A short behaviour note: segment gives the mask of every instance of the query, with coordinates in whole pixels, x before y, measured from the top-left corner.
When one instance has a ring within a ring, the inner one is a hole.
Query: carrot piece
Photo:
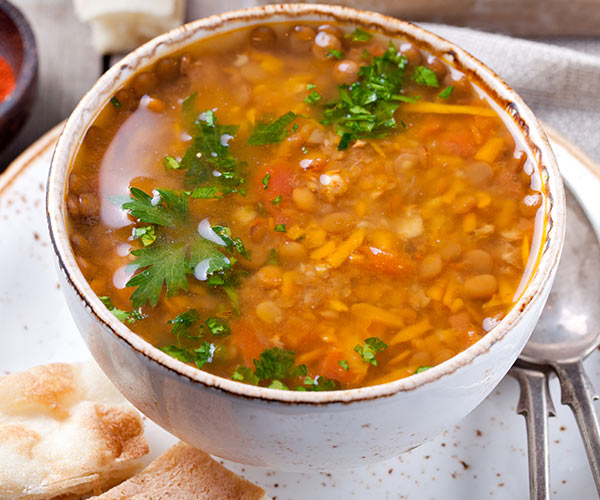
[[[366,235],[366,229],[360,228],[356,230],[329,255],[326,258],[326,262],[331,266],[335,268],[339,267],[362,243]]]
[[[432,327],[428,320],[424,318],[424,320],[409,326],[399,331],[388,343],[390,345],[394,345],[412,340],[421,336],[425,333],[429,331]]]
[[[385,309],[366,303],[355,303],[350,308],[352,314],[360,320],[368,321],[370,323],[374,322],[393,327],[400,327],[404,326],[404,320],[399,316]]]
[[[486,162],[490,164],[494,162],[501,151],[504,145],[504,140],[499,137],[492,137],[487,140],[476,153],[474,159],[480,161]]]
[[[267,346],[265,343],[261,342],[256,333],[247,322],[240,322],[231,323],[231,331],[232,329],[231,340],[232,344],[240,347],[245,366],[253,367],[253,360],[258,359],[261,353]]]
[[[324,377],[335,380],[341,383],[354,384],[358,383],[365,377],[368,365],[357,358],[356,354],[347,355],[342,351],[338,349],[330,351],[323,359],[319,373]],[[345,370],[339,363],[341,361],[348,361],[349,370]]]
[[[416,103],[406,103],[402,105],[402,111],[408,113],[425,113],[448,114],[464,114],[481,116],[498,117],[494,110],[478,106],[458,105],[453,105],[440,103],[422,102],[418,102]]]

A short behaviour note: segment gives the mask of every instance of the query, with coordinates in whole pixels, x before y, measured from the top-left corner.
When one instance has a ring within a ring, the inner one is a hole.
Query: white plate
[[[264,487],[271,496],[278,499],[343,499],[352,497],[364,499],[400,498],[421,499],[529,499],[525,424],[522,417],[516,415],[515,409],[519,394],[516,382],[508,376],[487,399],[458,425],[439,436],[433,441],[397,458],[364,468],[332,473],[308,474],[279,472],[247,467],[227,462],[228,467]],[[58,284],[53,256],[46,227],[44,200],[45,182],[54,144],[60,131],[58,126],[43,137],[18,158],[0,178],[0,374],[26,369],[34,365],[61,361],[68,362],[87,359],[89,355],[72,321]],[[558,414],[550,422],[550,452],[551,484],[554,498],[595,498],[595,488],[575,422],[568,408],[561,405],[557,380],[551,380],[551,392]],[[565,178],[574,189],[593,220],[596,231],[600,234],[600,198],[593,193],[600,193],[600,169],[559,135],[552,134],[552,142]],[[150,444],[152,457],[161,453],[176,439],[147,420],[146,434]],[[586,362],[586,368],[596,387],[600,388],[600,355],[595,351]]]

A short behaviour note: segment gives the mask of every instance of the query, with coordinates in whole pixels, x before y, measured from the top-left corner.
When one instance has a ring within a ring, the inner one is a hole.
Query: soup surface
[[[71,244],[83,274],[106,306],[135,332],[173,357],[226,378],[273,388],[310,391],[351,388],[382,383],[421,372],[454,356],[481,338],[503,318],[524,287],[539,254],[536,218],[543,222],[544,204],[540,181],[526,152],[494,109],[493,101],[462,72],[406,41],[346,26],[279,24],[220,35],[165,58],[133,77],[108,103],[87,132],[72,165],[67,194]]]

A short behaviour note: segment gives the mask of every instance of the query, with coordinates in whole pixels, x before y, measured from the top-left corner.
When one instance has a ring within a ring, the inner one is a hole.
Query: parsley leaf
[[[445,99],[449,98],[455,88],[454,86],[448,86],[438,94],[439,97]]]
[[[167,155],[167,156],[163,157],[162,161],[163,165],[166,169],[170,169],[175,170],[182,168],[180,163],[175,157]]]
[[[416,66],[413,70],[412,79],[415,83],[426,86],[438,88],[439,84],[438,79],[434,71],[429,68],[425,66]]]
[[[168,322],[171,326],[171,333],[179,339],[183,337],[189,339],[198,339],[202,336],[200,335],[192,335],[189,332],[192,328],[199,320],[199,314],[195,309],[191,309],[178,315],[173,319]]]
[[[232,375],[232,379],[238,381],[247,383],[253,385],[258,385],[259,381],[260,381],[252,369],[245,366],[240,365]]]
[[[209,317],[206,321],[206,325],[208,329],[213,335],[218,336],[225,336],[230,334],[231,330],[229,326],[226,321],[219,319],[220,318]]]
[[[294,113],[290,111],[271,122],[260,122],[256,124],[246,144],[254,146],[278,143],[284,140],[289,133],[287,126],[291,124],[298,116]]]
[[[429,366],[420,366],[415,370],[415,374],[417,374],[428,370],[433,367]]]
[[[197,186],[190,195],[192,199],[217,199],[222,198],[217,187],[211,186]]]
[[[354,32],[344,35],[345,38],[349,38],[351,41],[356,42],[362,42],[370,40],[373,36],[371,34],[359,28],[355,28]]]
[[[273,248],[271,248],[269,253],[269,257],[267,259],[265,263],[265,265],[279,265],[280,262],[279,259],[277,251]]]
[[[358,344],[355,346],[354,350],[362,357],[363,361],[369,363],[374,366],[377,366],[377,361],[375,357],[377,353],[387,348],[388,347],[380,338],[376,337],[371,337],[366,339],[365,340],[365,344],[362,346]]]
[[[114,305],[111,298],[107,296],[100,296],[99,299],[108,310],[120,321],[124,323],[134,324],[136,320],[140,320],[145,318],[140,309],[133,311],[127,311],[119,309]]]
[[[130,189],[131,197],[129,201],[121,205],[122,209],[128,210],[131,215],[143,223],[154,224],[169,227],[174,227],[185,219],[188,213],[188,197],[186,193],[179,193],[175,191],[167,189],[159,189],[155,190],[155,196],[152,197],[139,188],[131,187]]]
[[[347,371],[349,370],[349,365],[347,360],[340,360],[339,362],[338,360],[338,365],[342,368]]]
[[[340,60],[344,58],[344,54],[339,50],[335,49],[330,49],[327,55],[327,58],[334,58],[338,60]]]
[[[304,102],[308,104],[314,104],[321,100],[322,96],[316,91],[312,91],[304,100]]]
[[[262,352],[258,360],[254,359],[255,370],[256,376],[260,379],[283,379],[300,375],[306,375],[306,365],[301,365],[294,367],[295,361],[295,355],[294,351],[288,351],[278,348],[272,348]]]
[[[274,226],[274,230],[278,232],[286,233],[287,231],[286,225],[284,224],[277,224]]]
[[[261,182],[263,185],[263,189],[265,190],[268,188],[270,179],[271,177],[271,173],[267,173],[263,178],[261,181]]]
[[[316,88],[316,85],[314,84],[309,83],[308,85],[307,83],[306,89],[308,90],[312,90]]]
[[[389,47],[381,56],[373,57],[371,64],[362,66],[359,72],[359,81],[355,82],[349,86],[345,84],[338,86],[338,98],[334,101],[327,104],[322,122],[326,125],[335,124],[337,133],[342,138],[338,144],[338,150],[346,149],[352,141],[361,138],[379,138],[384,137],[397,127],[394,114],[400,102],[407,100],[406,96],[400,95],[405,79],[406,59],[390,41]]]
[[[225,226],[212,226],[212,230],[222,239],[225,244],[227,249],[231,252],[237,251],[237,252],[248,260],[251,260],[250,256],[245,247],[241,239],[242,238],[232,238],[232,234],[230,228]]]
[[[184,242],[175,244],[164,242],[157,242],[151,246],[135,250],[131,252],[137,259],[131,264],[143,271],[135,275],[126,283],[126,287],[137,287],[130,297],[133,307],[140,307],[149,302],[153,308],[158,302],[163,287],[166,283],[167,296],[171,296],[181,290],[188,290],[188,285],[186,275],[186,247]]]
[[[272,205],[278,205],[282,202],[283,196],[280,194],[271,201]]]
[[[143,245],[148,246],[152,244],[157,238],[155,226],[151,225],[150,226],[140,227],[134,227],[132,231],[132,235],[133,239],[140,239]]]
[[[308,376],[305,377],[304,382],[304,386],[297,386],[295,390],[299,391],[319,392],[324,391],[331,391],[336,389],[336,384],[334,380],[328,379],[319,375],[318,375],[313,378]]]
[[[279,380],[273,380],[269,386],[267,387],[273,389],[285,390],[289,390],[289,388]]]
[[[209,284],[211,284],[209,278],[217,274],[221,275],[226,271],[231,269],[231,260],[221,252],[216,244],[201,237],[198,237],[193,239],[189,247],[189,258],[187,262],[187,272],[194,273],[198,279],[202,278],[207,279]],[[201,265],[202,269],[196,269]]]
[[[193,350],[179,347],[174,345],[168,345],[161,348],[162,351],[179,360],[188,363],[195,363],[199,369],[202,369],[206,363],[212,363],[216,347],[214,344],[203,341],[199,348]]]
[[[117,96],[113,96],[112,98],[111,96],[110,102],[113,106],[113,107],[117,109],[121,108],[121,102],[115,97]]]

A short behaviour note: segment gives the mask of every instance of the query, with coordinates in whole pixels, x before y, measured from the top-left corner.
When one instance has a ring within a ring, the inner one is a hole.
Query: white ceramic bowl
[[[412,24],[373,13],[332,6],[289,4],[268,6],[227,13],[199,20],[154,39],[129,55],[103,75],[70,116],[58,143],[50,170],[47,197],[49,227],[60,269],[62,288],[76,322],[94,357],[116,386],[140,411],[176,436],[212,454],[241,463],[285,469],[318,470],[355,466],[384,459],[411,449],[459,421],[489,394],[514,362],[534,328],[550,290],[562,247],[565,225],[564,193],[556,161],[538,121],[518,95],[490,70],[460,48]],[[65,189],[71,161],[88,126],[108,100],[137,70],[186,45],[212,35],[245,26],[282,21],[339,21],[383,31],[392,36],[402,36],[467,72],[495,97],[500,109],[509,118],[509,125],[527,144],[542,179],[546,212],[539,262],[527,288],[512,310],[483,339],[444,363],[417,375],[378,386],[324,393],[284,391],[246,385],[201,371],[170,357],[136,335],[105,308],[85,280],[74,259],[66,229]]]

